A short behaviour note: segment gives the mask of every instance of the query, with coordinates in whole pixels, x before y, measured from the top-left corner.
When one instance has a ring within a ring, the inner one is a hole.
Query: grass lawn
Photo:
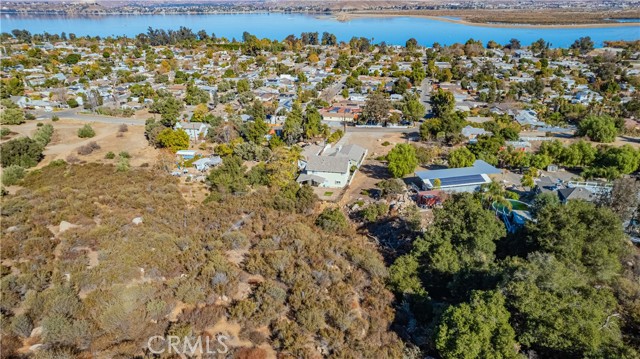
[[[329,197],[333,195],[333,192],[329,191],[328,191],[324,193],[324,196]]]

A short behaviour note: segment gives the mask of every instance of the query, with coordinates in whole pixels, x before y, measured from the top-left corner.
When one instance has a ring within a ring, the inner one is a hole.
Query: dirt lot
[[[386,168],[386,164],[377,160],[377,157],[386,155],[397,143],[407,143],[407,134],[403,133],[389,132],[347,132],[337,145],[356,144],[365,148],[369,151],[366,159],[359,169],[350,185],[346,190],[340,201],[341,205],[347,204],[360,197],[362,197],[360,193],[365,189],[374,188],[376,183],[382,180],[390,178]],[[382,143],[389,142],[386,146]]]
[[[115,162],[104,158],[107,152],[111,151],[117,154],[124,150],[132,156],[130,162],[132,166],[139,166],[145,163],[153,164],[160,152],[149,145],[144,137],[144,126],[135,126],[129,125],[127,131],[118,136],[119,124],[99,123],[90,123],[96,134],[93,138],[78,138],[77,131],[87,122],[67,119],[63,119],[55,122],[47,121],[30,121],[24,124],[16,126],[5,126],[18,134],[8,137],[30,136],[37,131],[37,123],[51,123],[54,128],[54,134],[51,141],[47,146],[44,152],[45,158],[36,167],[45,166],[52,161],[58,159],[65,159],[72,154],[82,161],[93,162]],[[77,148],[94,141],[101,147],[88,155],[78,155]]]
[[[173,155],[162,154],[161,150],[149,146],[144,136],[144,125],[127,125],[127,132],[119,133],[120,124],[114,123],[94,122],[90,123],[96,134],[93,138],[82,139],[77,136],[77,130],[88,122],[71,119],[62,119],[55,122],[49,120],[35,121],[29,121],[21,125],[13,126],[7,126],[14,134],[3,138],[2,142],[22,136],[32,136],[37,130],[37,123],[51,123],[54,128],[54,133],[51,141],[44,151],[44,158],[35,168],[40,168],[57,159],[68,160],[71,155],[75,157],[81,162],[116,163],[118,154],[124,150],[131,155],[130,162],[131,166],[138,167],[147,164],[151,166],[160,162],[160,158],[169,167],[173,168]],[[209,192],[204,183],[194,181],[186,182],[187,176],[180,177],[180,191],[186,200],[192,202],[201,202]],[[87,155],[78,155],[78,148],[94,141],[101,147]],[[105,155],[109,152],[116,154],[116,159],[105,159]],[[202,175],[194,169],[189,169],[190,173],[195,176]]]

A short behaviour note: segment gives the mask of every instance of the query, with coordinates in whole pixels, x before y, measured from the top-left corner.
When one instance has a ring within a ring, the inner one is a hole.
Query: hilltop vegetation
[[[397,358],[402,355],[402,342],[388,329],[393,317],[391,293],[385,289],[386,268],[373,247],[345,227],[339,234],[326,232],[314,225],[315,218],[277,207],[270,189],[260,188],[245,196],[227,196],[224,201],[213,201],[194,207],[188,206],[179,193],[175,179],[151,169],[120,172],[111,166],[94,164],[77,166],[58,161],[42,169],[31,171],[24,180],[25,189],[3,200],[2,213],[2,343],[3,355],[20,357],[17,350],[27,343],[42,343],[39,353],[59,357],[64,353],[91,353],[109,357],[127,358],[144,354],[147,339],[154,335],[189,333],[197,336],[221,321],[240,324],[239,338],[255,358],[264,357],[270,348],[288,357],[311,357],[315,356]],[[34,328],[41,328],[41,332],[28,340]]]
[[[508,236],[504,227],[492,211],[482,208],[480,195],[457,195],[441,209],[435,211],[434,223],[423,235],[415,240],[411,252],[397,259],[390,270],[390,283],[404,304],[397,316],[398,328],[405,339],[445,358],[522,358],[524,353],[529,357],[558,358],[638,358],[638,300],[640,293],[637,270],[638,254],[624,235],[618,215],[608,208],[581,201],[571,201],[565,205],[549,200],[536,211],[536,220],[514,234]]]

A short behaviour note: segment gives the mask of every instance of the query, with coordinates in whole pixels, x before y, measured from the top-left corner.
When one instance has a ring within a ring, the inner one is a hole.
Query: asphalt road
[[[343,75],[334,83],[334,84],[324,89],[321,93],[319,97],[320,98],[328,102],[332,101],[334,97],[338,95],[342,89],[347,76]]]
[[[351,133],[377,133],[375,132],[382,133],[418,133],[419,129],[417,128],[392,128],[388,127],[374,128],[366,128],[350,126],[346,126],[346,132]]]
[[[431,113],[430,96],[432,87],[431,86],[431,80],[429,79],[424,79],[421,84],[420,88],[422,92],[420,94],[420,99],[425,108],[427,114]]]

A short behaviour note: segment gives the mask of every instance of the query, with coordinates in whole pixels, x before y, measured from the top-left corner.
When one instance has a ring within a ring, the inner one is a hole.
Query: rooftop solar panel
[[[437,170],[416,171],[416,175],[424,180],[432,180],[439,178],[442,180],[446,178],[460,177],[472,175],[488,174],[486,175],[502,173],[500,170],[481,160],[476,160],[472,167],[443,169]]]
[[[445,178],[441,179],[441,187],[454,186],[458,186],[470,184],[474,184],[486,182],[482,175],[468,175],[466,176],[461,176]]]

